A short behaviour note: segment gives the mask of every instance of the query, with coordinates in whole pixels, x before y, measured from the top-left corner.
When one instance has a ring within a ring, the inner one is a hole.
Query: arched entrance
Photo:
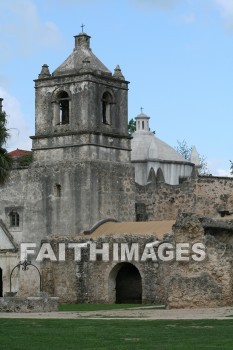
[[[125,263],[120,263],[115,266],[112,270],[109,276],[109,284],[110,290],[109,289],[110,294],[109,302],[122,303],[142,303],[142,281],[141,276],[138,269],[132,264],[127,262],[123,262]]]
[[[3,281],[2,276],[3,278],[2,274],[2,270],[0,267],[0,297],[3,297]]]

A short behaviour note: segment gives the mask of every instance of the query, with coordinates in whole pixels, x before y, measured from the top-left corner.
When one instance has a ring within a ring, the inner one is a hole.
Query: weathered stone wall
[[[60,300],[56,297],[48,297],[45,292],[43,296],[25,297],[26,298],[15,297],[4,297],[0,298],[0,312],[22,312],[26,313],[37,312],[47,312],[58,311],[58,300]]]
[[[35,81],[36,95],[36,116],[40,116],[36,120],[36,135],[41,135],[45,136],[64,131],[71,131],[72,133],[76,131],[96,131],[107,132],[109,131],[127,135],[128,95],[128,82],[99,74],[74,74],[66,76],[52,76],[45,79],[39,79]],[[70,98],[70,119],[69,124],[60,126],[54,125],[54,110],[56,107],[57,94],[62,91],[66,91]],[[102,98],[105,91],[110,92],[113,98],[112,115],[111,126],[104,124],[102,120]]]
[[[116,235],[101,237],[90,242],[96,243],[98,248],[103,248],[103,243],[109,243],[110,247],[109,261],[103,261],[97,257],[97,261],[90,261],[89,249],[83,249],[81,261],[74,261],[74,254],[72,249],[68,249],[68,255],[66,261],[61,263],[44,261],[42,265],[43,285],[44,290],[60,297],[61,302],[94,303],[116,303],[116,278],[120,269],[127,261],[114,261],[113,256],[113,243],[127,243],[130,248],[132,243],[139,243],[139,259],[130,261],[139,271],[142,282],[142,303],[158,303],[165,304],[170,308],[216,307],[232,305],[233,300],[232,284],[233,280],[232,266],[233,238],[233,223],[229,222],[226,226],[226,221],[209,221],[193,215],[185,214],[179,217],[174,227],[174,233],[165,236],[165,242],[172,244],[175,255],[172,261],[162,261],[155,246],[154,250],[158,260],[153,262],[151,258],[145,261],[141,260],[143,251],[147,243],[156,241],[156,236],[134,235]],[[178,243],[189,243],[189,253],[184,256],[190,257],[189,261],[176,261],[176,251]],[[192,247],[196,243],[204,243],[206,256],[203,261],[196,261],[192,258],[193,254]],[[58,242],[69,242],[69,238],[58,238],[50,242],[58,255]],[[73,242],[88,242],[85,238],[76,238]]]
[[[172,186],[161,182],[157,184],[152,183],[145,186],[136,185],[136,203],[141,205],[143,204],[145,208],[144,216],[146,216],[148,221],[155,220],[163,220],[176,219],[179,212],[188,212],[203,216],[210,216],[214,217],[218,215],[218,208],[233,208],[233,178],[211,177],[199,177],[185,181],[179,185]]]
[[[162,264],[159,274],[166,294],[166,303],[169,308],[184,308],[207,307],[220,307],[232,305],[233,300],[232,287],[232,258],[233,246],[230,241],[223,243],[216,237],[214,228],[211,229],[212,234],[207,234],[201,219],[196,216],[188,215],[179,217],[174,227],[174,243],[188,243],[191,245],[198,242],[204,244],[206,248],[206,257],[204,261],[197,262],[192,259],[189,261],[174,261],[168,264]],[[233,230],[231,229],[229,237],[233,234]]]
[[[71,235],[91,226],[103,218],[110,217],[123,221],[134,221],[135,192],[133,178],[133,169],[131,165],[112,162],[88,161],[76,163],[64,162],[63,166],[58,167],[54,165],[43,167],[32,165],[27,169],[14,169],[6,186],[1,188],[0,216],[17,244],[22,241],[38,243],[50,234]],[[190,236],[184,223],[180,239],[186,242],[199,239],[210,248],[208,259],[203,263],[182,263],[173,265],[150,262],[133,262],[142,276],[143,290],[143,302],[167,302],[171,307],[210,306],[229,305],[232,299],[231,283],[232,279],[229,250],[222,256],[222,247],[232,241],[232,236],[222,230],[213,237],[210,233],[204,235],[202,225]],[[139,210],[146,213],[139,213],[144,220],[165,219],[175,219],[179,212],[191,212],[203,216],[219,217],[218,208],[233,208],[233,180],[229,178],[200,177],[183,183],[178,186],[172,186],[162,183],[155,185],[150,184],[144,187],[138,186],[136,196]],[[114,286],[118,262],[111,261],[107,263],[102,261],[90,262],[87,256],[84,261],[73,263],[72,257],[65,263],[47,263],[44,281],[45,289],[52,295],[59,295],[64,302],[115,302]],[[39,289],[37,272],[30,268],[29,272],[20,271],[20,280],[18,271],[15,271],[12,281],[13,291],[20,290],[20,295],[30,295]],[[3,273],[3,291],[9,291],[9,279],[10,271],[19,260],[18,252],[11,255],[3,253],[0,262]],[[18,228],[10,227],[8,215],[12,207],[19,210],[21,223]],[[138,242],[143,247],[149,237],[124,235],[117,242]],[[176,240],[179,241],[179,231],[176,227]],[[60,196],[57,192],[56,184],[60,184]]]
[[[110,217],[120,221],[135,221],[135,209],[134,170],[131,164],[124,163],[97,161],[75,163],[65,162],[59,165],[36,166],[32,165],[27,169],[12,169],[8,183],[0,188],[0,217],[14,239],[15,243],[27,242],[37,244],[37,253],[42,239],[53,234],[79,234],[81,230],[87,229],[100,220]],[[20,273],[20,283],[18,283],[19,274],[15,271],[12,279],[15,291],[18,285],[21,295],[29,295],[38,290],[38,277],[36,272],[30,269],[29,273]],[[9,291],[10,270],[20,261],[20,250],[9,264],[9,258],[0,259],[1,267],[3,271],[3,291]],[[20,227],[11,227],[9,213],[14,209],[20,214]]]
[[[11,251],[7,252],[0,252],[0,267],[2,271],[2,296],[5,293],[10,291],[10,274],[15,265],[18,263],[18,253],[16,252]],[[19,270],[16,270],[12,279],[12,291],[18,291],[19,287],[18,278],[19,274]]]
[[[233,178],[225,177],[226,178],[216,177],[198,177],[197,182],[196,189],[194,194],[195,196],[195,204],[194,211],[197,215],[206,216],[215,216],[219,208],[226,208],[230,209],[233,208]]]
[[[190,182],[185,182],[180,185],[174,185],[174,186],[163,183],[153,184],[152,183],[145,186],[141,186],[136,184],[136,204],[144,204],[145,212],[148,221],[157,220],[175,220],[179,210],[194,207],[195,200],[194,195],[196,184],[197,183],[189,181]]]
[[[115,218],[120,221],[133,221],[135,218],[135,193],[133,177],[134,173],[133,168],[130,164],[112,163],[101,161],[83,162],[75,163],[65,162],[58,167],[57,165],[44,167],[36,166],[32,166],[28,169],[12,170],[9,180],[4,187],[0,188],[1,201],[0,204],[0,217],[13,237],[15,242],[19,243],[24,241],[38,243],[47,235],[58,234],[78,234],[82,229],[87,229],[100,220],[109,217]],[[9,214],[12,209],[18,210],[20,217],[20,223],[19,227],[12,227],[10,224]]]
[[[101,248],[102,243],[106,243],[109,242],[111,248],[114,242],[120,243],[128,243],[129,247],[130,247],[132,243],[139,243],[139,261],[130,261],[138,270],[141,276],[142,282],[142,303],[157,303],[164,297],[159,294],[159,282],[157,276],[158,266],[159,266],[157,262],[149,261],[141,261],[141,257],[146,244],[155,240],[154,236],[130,235],[119,236],[115,235],[112,237],[107,237],[99,238],[97,242]],[[116,303],[116,281],[117,273],[123,265],[125,263],[121,261],[118,262],[111,259],[107,262],[100,261],[92,262],[87,265],[87,283],[88,290],[86,302],[107,303]],[[112,253],[112,249],[110,249],[110,258]]]
[[[61,302],[72,303],[116,303],[116,277],[119,270],[123,266],[124,262],[120,261],[114,261],[112,248],[114,243],[127,243],[130,247],[132,243],[139,243],[139,259],[130,261],[138,270],[141,276],[142,282],[142,303],[156,303],[164,301],[164,295],[162,290],[161,294],[160,282],[157,277],[159,265],[157,261],[141,261],[141,257],[146,244],[155,240],[155,236],[138,235],[116,235],[99,238],[91,241],[91,243],[96,243],[98,248],[102,248],[104,243],[109,243],[110,247],[110,257],[109,261],[104,261],[97,259],[97,261],[90,261],[89,248],[82,249],[82,257],[81,261],[74,261],[74,254],[72,248],[67,250],[66,262],[50,262],[45,260],[42,264],[43,290],[47,291],[50,295],[55,295],[59,297]],[[58,248],[58,243],[66,242],[67,243],[71,241],[68,237],[65,239],[59,236],[57,239],[50,241],[57,256]],[[77,238],[72,242],[81,243],[88,241],[88,235],[86,239]]]

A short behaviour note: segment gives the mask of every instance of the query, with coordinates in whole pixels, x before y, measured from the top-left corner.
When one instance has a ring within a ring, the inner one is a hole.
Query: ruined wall
[[[197,182],[196,189],[194,193],[195,197],[195,201],[196,201],[194,209],[194,213],[204,216],[216,216],[218,209],[222,208],[226,208],[230,209],[233,208],[233,178],[225,177],[198,177]]]
[[[37,312],[49,312],[58,311],[58,298],[54,297],[49,297],[44,293],[39,293],[38,296],[24,298],[8,296],[1,298],[0,299],[0,312],[21,312],[26,313]]]
[[[141,276],[142,284],[142,303],[156,303],[160,301],[163,296],[159,295],[159,282],[157,276],[158,268],[159,266],[157,261],[141,261],[141,257],[146,244],[155,240],[155,236],[135,235],[113,235],[113,237],[105,237],[99,238],[97,242],[100,246],[104,243],[108,242],[111,248],[113,243],[127,243],[130,247],[132,243],[139,243],[139,261],[130,261],[138,270]],[[116,280],[117,274],[125,262],[119,261],[113,261],[111,258],[109,262],[98,261],[87,264],[87,271],[86,275],[88,279],[87,284],[88,290],[86,302],[115,303],[116,301]],[[112,254],[112,249],[110,249],[110,258]]]
[[[198,242],[204,244],[206,248],[206,258],[202,261],[197,262],[192,259],[188,261],[174,261],[162,264],[159,274],[161,279],[166,297],[166,303],[169,308],[184,308],[207,307],[220,307],[232,305],[233,298],[232,289],[232,258],[233,246],[230,240],[224,243],[215,236],[215,228],[211,229],[212,234],[207,234],[201,219],[196,216],[190,215],[179,217],[174,227],[174,243],[186,243],[193,244]],[[233,231],[232,228],[229,237],[232,237]]]
[[[155,184],[151,183],[145,186],[136,185],[136,203],[144,206],[144,217],[147,217],[147,221],[156,220],[163,220],[176,219],[179,212],[186,212],[193,213],[204,216],[214,216],[218,215],[218,209],[223,208],[233,208],[233,179],[229,178],[211,177],[199,177],[185,181],[179,185],[172,186],[162,182]]]
[[[97,261],[90,261],[89,249],[82,249],[82,257],[81,261],[74,261],[74,254],[73,249],[67,249],[66,262],[50,262],[45,260],[41,265],[43,280],[43,290],[47,292],[51,295],[55,295],[59,297],[61,302],[70,303],[116,303],[116,277],[118,272],[124,263],[120,260],[115,262],[112,258],[112,251],[113,243],[128,243],[130,248],[131,243],[139,243],[139,261],[130,261],[139,271],[142,281],[142,303],[158,303],[164,300],[164,295],[159,293],[161,289],[157,275],[159,266],[157,261],[141,261],[140,258],[143,252],[146,243],[154,241],[155,236],[138,235],[119,235],[107,236],[92,240],[91,243],[96,243],[98,248],[102,247],[103,243],[109,243],[110,247],[110,257],[109,261],[103,261],[97,258]],[[50,241],[57,256],[58,248],[58,243],[66,242],[66,244],[71,241],[68,237],[59,237]],[[88,235],[87,238],[77,238],[72,240],[72,242],[81,243],[88,241]]]
[[[65,262],[50,262],[45,260],[42,265],[43,290],[60,298],[61,302],[74,303],[116,303],[116,278],[120,269],[127,261],[113,259],[113,243],[127,243],[130,248],[132,243],[139,243],[139,259],[130,261],[139,271],[142,283],[142,302],[164,304],[171,308],[219,307],[232,305],[233,300],[232,285],[233,279],[232,264],[233,242],[233,224],[232,220],[226,227],[226,221],[214,221],[210,223],[205,219],[189,214],[182,214],[174,226],[174,233],[167,235],[164,241],[173,245],[174,257],[171,261],[162,261],[158,253],[159,248],[154,247],[158,260],[149,259],[142,261],[141,257],[146,244],[156,241],[156,236],[136,235],[111,235],[94,239],[89,242],[97,244],[97,248],[103,248],[103,243],[110,243],[110,253],[108,262],[97,258],[96,262],[90,260],[89,249],[82,250],[81,261],[74,261],[74,253],[72,249],[68,249],[68,254]],[[190,258],[193,256],[192,245],[196,243],[202,243],[205,247],[204,251],[206,255],[204,260],[198,262]],[[177,261],[177,247],[178,243],[189,243],[189,252],[184,254],[189,261]],[[58,257],[58,243],[70,242],[69,237],[58,237],[50,242]],[[74,237],[72,242],[79,243],[88,242],[88,236],[82,238]],[[162,254],[166,256],[166,251]]]

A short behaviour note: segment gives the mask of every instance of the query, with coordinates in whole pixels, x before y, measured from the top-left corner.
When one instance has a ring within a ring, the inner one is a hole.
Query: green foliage
[[[2,147],[5,143],[7,140],[9,136],[9,133],[7,128],[6,127],[7,121],[7,117],[5,112],[3,111],[4,112],[0,112],[0,147]]]
[[[31,163],[33,159],[32,156],[32,154],[28,154],[26,155],[25,155],[19,158],[19,162],[18,160],[20,166],[29,166]]]
[[[4,183],[6,180],[9,174],[9,170],[11,169],[12,165],[12,160],[10,156],[8,154],[5,148],[3,147],[9,136],[9,133],[7,128],[6,127],[7,121],[7,117],[5,112],[0,112],[0,185]]]
[[[9,175],[9,170],[11,169],[12,165],[12,159],[8,154],[5,148],[0,147],[0,185],[1,185],[5,182]]]
[[[186,160],[190,161],[192,147],[188,145],[186,141],[185,140],[181,141],[177,140],[178,146],[175,147],[176,151],[182,155]],[[210,172],[207,165],[207,161],[205,156],[199,154],[200,164],[199,173],[200,175],[211,176]]]
[[[133,118],[129,121],[128,126],[128,132],[130,135],[136,131],[136,122]]]

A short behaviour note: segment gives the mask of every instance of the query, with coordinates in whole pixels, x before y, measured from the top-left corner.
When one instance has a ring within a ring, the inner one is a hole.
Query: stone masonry
[[[33,297],[40,287],[36,269],[16,269],[12,277],[12,292],[17,292],[17,298],[2,297],[10,288],[10,273],[20,260],[20,243],[35,243],[37,252],[43,242],[50,243],[57,255],[59,243],[84,243],[91,240],[99,247],[108,242],[112,248],[114,243],[139,244],[140,255],[146,245],[158,240],[158,246],[164,242],[175,244],[187,242],[191,245],[197,242],[205,244],[207,255],[203,262],[191,261],[115,261],[115,259],[91,261],[88,253],[84,252],[82,261],[74,261],[73,251],[69,250],[65,261],[50,261],[46,259],[41,263],[35,261],[35,256],[29,257],[42,274],[42,289],[51,296],[59,297],[61,302],[71,303],[112,303],[130,300],[146,303],[163,303],[172,308],[191,307],[210,307],[231,305],[233,301],[232,277],[233,213],[233,178],[197,175],[197,164],[190,162],[169,162],[157,157],[156,144],[151,149],[151,143],[147,144],[153,164],[160,163],[169,168],[164,174],[160,167],[156,172],[148,166],[149,177],[143,177],[143,186],[135,182],[135,164],[131,160],[131,137],[128,133],[128,82],[124,77],[119,66],[112,72],[95,56],[90,47],[90,37],[85,32],[75,36],[74,52],[51,74],[48,65],[44,64],[38,77],[35,81],[35,134],[32,138],[32,161],[27,167],[16,162],[5,185],[0,187],[0,309],[14,311],[36,310],[38,306],[53,309],[57,301],[44,305],[44,300]],[[153,230],[151,234],[141,231],[122,231],[120,235],[112,231],[94,238],[85,231],[105,220],[126,223],[161,221],[163,227],[170,220],[176,222],[172,229],[159,238]],[[149,128],[146,117],[142,113],[137,121],[143,130],[147,124],[150,140],[154,137]],[[176,164],[176,180],[165,183],[164,175],[173,173]],[[143,143],[138,142],[138,154],[142,154]],[[126,288],[130,298],[122,294]],[[175,151],[164,145],[173,155]],[[114,254],[111,247],[110,255]]]

